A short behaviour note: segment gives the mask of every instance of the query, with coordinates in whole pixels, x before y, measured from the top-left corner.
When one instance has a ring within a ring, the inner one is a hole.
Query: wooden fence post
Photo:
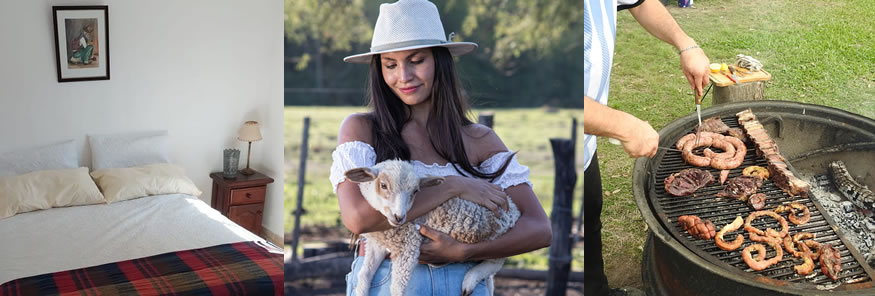
[[[481,112],[479,116],[478,117],[478,123],[486,126],[492,129],[494,124],[494,112]]]
[[[571,217],[572,194],[577,178],[573,160],[573,143],[568,139],[550,138],[555,163],[554,198],[551,214],[552,236],[552,241],[549,253],[549,265],[546,295],[566,295],[567,284],[572,260],[570,234],[572,222]]]
[[[572,123],[573,121],[572,134],[572,141],[574,144],[574,167],[576,168],[577,163],[576,160],[576,150],[577,152],[576,146],[577,140],[576,142],[577,134],[577,125],[578,123],[576,118],[573,118]],[[577,229],[576,233],[580,233],[582,231],[583,217],[584,209],[583,205],[584,203],[582,198],[581,200],[581,205],[577,219]],[[577,238],[582,239],[582,237],[574,236]]]
[[[572,117],[572,127],[571,136],[572,148],[574,148],[572,151],[573,160],[575,161],[575,166],[576,164],[576,153],[577,133],[577,128],[578,122],[576,118],[577,117]]]
[[[310,117],[304,117],[304,122],[302,135],[301,153],[300,164],[298,174],[298,188],[297,195],[296,210],[292,212],[295,215],[295,219],[292,237],[292,254],[291,258],[292,262],[298,262],[297,253],[297,246],[299,241],[300,227],[300,217],[304,211],[302,207],[302,204],[305,181],[305,176],[308,145],[308,132],[310,121]]]

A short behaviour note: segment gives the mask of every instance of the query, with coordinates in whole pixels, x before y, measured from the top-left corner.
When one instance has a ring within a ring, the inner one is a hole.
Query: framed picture
[[[108,6],[53,6],[53,11],[57,66],[58,82],[64,82],[94,80],[110,80]]]

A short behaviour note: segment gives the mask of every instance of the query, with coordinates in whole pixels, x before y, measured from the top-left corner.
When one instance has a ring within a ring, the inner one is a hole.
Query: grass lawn
[[[303,121],[303,117],[307,116],[311,118],[306,168],[303,206],[308,211],[302,218],[302,225],[333,229],[335,233],[348,233],[341,224],[338,205],[329,180],[332,153],[338,141],[336,137],[341,121],[348,115],[355,112],[364,112],[366,108],[354,107],[285,107],[285,156],[287,177],[285,181],[285,209],[288,214],[296,208],[298,175]],[[582,121],[582,109],[559,110],[555,113],[548,113],[542,108],[530,109],[488,109],[495,112],[494,129],[510,150],[518,151],[518,161],[530,167],[530,179],[534,186],[533,190],[549,215],[551,209],[554,185],[554,169],[552,151],[549,138],[570,138],[573,116]],[[506,265],[521,268],[547,269],[547,249],[512,257]],[[574,206],[576,216],[580,202],[582,178],[579,176],[575,194],[576,198]],[[576,260],[573,265],[575,270],[582,270],[583,262],[583,254],[582,249],[575,253]],[[294,217],[287,214],[285,221],[285,231],[289,232],[293,226]],[[582,177],[583,161],[579,156],[577,166]],[[581,144],[576,152],[580,155],[584,152]],[[582,129],[578,129],[578,138],[582,137]],[[312,240],[304,236],[304,242]]]
[[[774,77],[766,86],[766,99],[786,100],[831,106],[875,119],[875,6],[874,0],[825,1],[802,1],[780,0],[767,1],[713,0],[697,0],[694,8],[680,8],[669,4],[669,11],[683,28],[706,52],[712,62],[733,63],[735,54],[746,54],[759,59]],[[627,11],[618,13],[617,42],[612,73],[609,105],[648,121],[658,130],[677,118],[695,112],[692,90],[680,69],[676,49],[653,37],[637,24]],[[605,195],[602,219],[604,226],[602,233],[607,276],[612,287],[628,286],[641,287],[640,270],[641,253],[646,235],[645,226],[632,196],[630,173],[634,164],[619,147],[600,140],[598,148]],[[702,108],[710,107],[710,94]]]

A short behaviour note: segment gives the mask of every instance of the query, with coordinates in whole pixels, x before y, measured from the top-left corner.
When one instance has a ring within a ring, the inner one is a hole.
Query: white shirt
[[[344,173],[350,169],[362,167],[373,167],[376,162],[376,154],[373,147],[366,143],[358,141],[352,141],[338,145],[332,154],[333,162],[330,175],[330,180],[336,193],[338,184],[346,179]],[[532,185],[528,178],[529,174],[529,168],[520,164],[514,154],[514,158],[502,174],[491,183],[499,185],[504,189],[519,184],[526,183]],[[458,172],[453,168],[452,164],[426,164],[417,160],[410,161],[419,176],[459,176]],[[481,163],[476,169],[488,173],[497,171],[512,152],[499,152]]]
[[[584,95],[606,106],[608,97],[610,72],[612,63],[616,31],[617,0],[584,0]],[[584,146],[584,170],[588,167],[597,147],[595,135],[584,134],[583,140]]]

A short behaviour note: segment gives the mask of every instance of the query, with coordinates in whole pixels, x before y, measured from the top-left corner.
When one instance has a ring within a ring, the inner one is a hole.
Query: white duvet
[[[264,241],[259,237],[239,226],[196,197],[182,194],[152,196],[109,204],[56,208],[20,214],[0,220],[0,284],[16,279],[41,274],[93,266],[183,250],[201,248],[244,241]]]

